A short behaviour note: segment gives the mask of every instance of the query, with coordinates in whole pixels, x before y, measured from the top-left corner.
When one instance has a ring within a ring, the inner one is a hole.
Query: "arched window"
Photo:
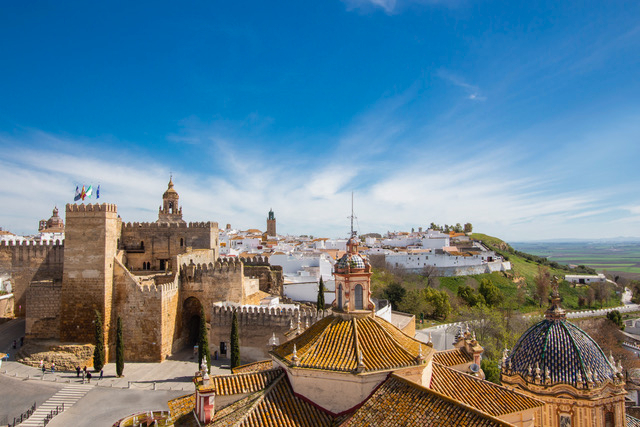
[[[144,271],[145,270],[147,269],[147,265],[146,262],[143,262],[143,267],[142,265]]]
[[[174,213],[173,210],[173,202],[169,202],[168,206],[169,210],[169,213]]]
[[[363,290],[362,285],[358,284],[355,287],[355,309],[358,310],[362,310],[363,308]]]
[[[341,310],[343,305],[342,298],[342,287],[341,283],[338,287],[337,304],[337,308]]]
[[[143,249],[144,249],[144,241],[141,241],[140,244],[140,248]]]
[[[149,262],[145,263],[147,264],[147,270],[151,270],[151,263]]]
[[[184,245],[184,240],[182,237],[180,240],[180,246],[183,247]]]

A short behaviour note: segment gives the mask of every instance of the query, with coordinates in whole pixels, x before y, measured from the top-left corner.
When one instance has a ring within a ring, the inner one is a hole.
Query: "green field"
[[[511,245],[518,250],[540,256],[546,256],[549,260],[564,264],[579,265],[585,265],[601,272],[607,272],[614,273],[618,272],[631,273],[640,275],[640,242],[524,242],[516,242]]]

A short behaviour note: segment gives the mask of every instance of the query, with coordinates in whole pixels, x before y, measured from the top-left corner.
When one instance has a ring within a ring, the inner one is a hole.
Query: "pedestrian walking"
[[[85,383],[85,379],[86,373],[85,371],[82,371],[82,381],[83,385]]]
[[[101,369],[99,379],[102,380],[103,378],[103,369]]]
[[[22,347],[24,343],[24,336],[20,337],[20,346]]]
[[[84,372],[85,377],[87,373],[87,368],[88,367],[84,366],[83,370]]]
[[[54,373],[55,371],[55,363],[52,362],[51,369],[51,373]]]
[[[77,377],[79,378],[80,377],[80,373],[81,369],[79,366],[76,366]]]
[[[45,371],[46,373],[46,368],[44,364],[44,362],[41,366],[41,369],[44,377]]]
[[[40,362],[40,366],[39,364],[40,368],[42,368],[44,364],[44,362],[41,358]]]
[[[89,384],[92,376],[90,372],[87,372],[87,378]]]

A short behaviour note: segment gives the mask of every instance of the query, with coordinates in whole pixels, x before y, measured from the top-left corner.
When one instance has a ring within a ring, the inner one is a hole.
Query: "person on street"
[[[101,369],[99,379],[102,380],[103,378],[103,369]]]
[[[77,375],[78,379],[80,377],[80,373],[81,369],[78,365],[76,368]]]
[[[92,376],[90,372],[87,372],[87,378],[89,384]]]

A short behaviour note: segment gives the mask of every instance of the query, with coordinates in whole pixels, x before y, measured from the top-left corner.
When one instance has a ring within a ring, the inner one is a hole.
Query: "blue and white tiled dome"
[[[337,269],[346,269],[348,265],[352,268],[365,269],[365,259],[362,255],[355,253],[348,253],[344,255],[337,261],[336,266]]]
[[[546,385],[567,384],[577,388],[586,388],[597,387],[608,381],[616,382],[621,369],[616,367],[613,360],[608,360],[599,346],[588,334],[573,324],[567,321],[564,309],[560,305],[560,298],[556,289],[552,298],[552,304],[546,312],[544,320],[531,327],[521,336],[508,357],[502,362],[507,365],[502,367],[511,375],[517,374],[528,381],[538,382]]]
[[[509,371],[519,374],[524,378],[535,374],[538,366],[543,381],[547,380],[547,375],[550,379],[550,384],[569,384],[577,388],[580,382],[580,389],[589,382],[599,384],[608,380],[614,381],[617,371],[611,364],[598,345],[589,335],[573,324],[563,319],[545,319],[535,325],[525,332],[516,344],[506,362]]]

